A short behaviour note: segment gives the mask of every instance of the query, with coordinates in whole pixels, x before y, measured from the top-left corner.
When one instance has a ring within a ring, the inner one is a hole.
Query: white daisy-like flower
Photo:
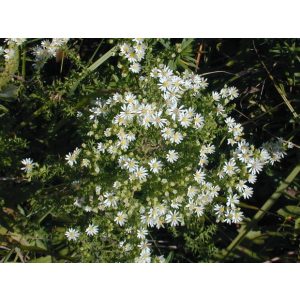
[[[97,145],[97,150],[100,152],[104,153],[105,151],[105,147],[103,143],[101,142],[100,141]]]
[[[131,47],[126,43],[125,43],[120,46],[120,50],[123,55],[127,54],[130,50]]]
[[[252,197],[253,193],[253,188],[251,187],[245,186],[244,190],[242,194],[244,199],[248,199]]]
[[[170,138],[170,140],[171,142],[176,144],[180,144],[183,139],[183,135],[179,132],[175,132]]]
[[[249,174],[248,177],[248,182],[252,184],[254,184],[256,182],[257,178],[258,177],[254,174]]]
[[[171,163],[173,163],[177,161],[179,157],[177,152],[174,150],[169,150],[167,155],[166,156],[167,161]]]
[[[160,83],[158,85],[160,90],[164,92],[166,92],[168,88],[169,89],[172,85],[172,84],[171,80],[167,77],[163,77],[161,78],[160,79]]]
[[[225,122],[229,128],[231,128],[236,124],[235,120],[231,117],[229,117],[225,119]]]
[[[220,218],[223,217],[225,212],[225,207],[226,206],[217,204],[213,206],[215,207],[213,208],[215,213],[219,219]]]
[[[137,232],[137,238],[141,239],[145,239],[148,234],[148,230],[144,228],[140,228],[142,229],[138,229]]]
[[[243,219],[243,213],[238,209],[234,209],[236,210],[232,210],[230,216],[231,214],[231,221],[234,223],[240,223]]]
[[[235,194],[229,194],[231,195],[227,196],[227,200],[226,204],[228,207],[235,208],[239,203],[240,202],[238,196]]]
[[[69,154],[66,155],[65,159],[66,159],[68,164],[72,167],[73,165],[77,163],[77,159],[79,154],[80,154],[81,150],[80,149],[76,147],[74,151],[69,153]]]
[[[205,177],[205,173],[203,171],[199,170],[197,170],[194,175],[194,178],[196,182],[200,184],[204,183]]]
[[[134,173],[135,177],[139,179],[139,180],[143,180],[146,179],[147,175],[148,177],[148,173],[147,169],[146,169],[143,167],[137,167]]]
[[[249,168],[249,172],[250,170],[251,174],[255,174],[253,175],[260,173],[262,171],[263,167],[264,164],[259,160],[257,159],[250,159],[249,163],[247,164],[247,168]]]
[[[158,172],[162,169],[163,165],[160,161],[155,158],[153,159],[149,162],[150,170],[154,173],[160,173]]]
[[[26,158],[21,161],[21,162],[23,165],[24,166],[20,169],[22,170],[26,172],[26,173],[30,173],[33,169],[36,164],[36,162],[35,164],[31,158]]]
[[[88,236],[92,236],[97,234],[99,230],[98,227],[98,226],[91,224],[87,227],[86,232],[86,233]]]
[[[73,241],[71,240],[75,241],[77,240],[80,234],[78,230],[71,228],[70,228],[66,231],[65,236],[66,236],[68,240]]]
[[[236,189],[241,193],[244,191],[246,187],[247,187],[246,182],[245,180],[239,180],[239,181],[236,185]]]
[[[238,97],[239,95],[238,90],[234,87],[229,87],[227,90],[228,95],[230,100],[232,100]]]
[[[169,138],[174,135],[174,129],[169,127],[166,127],[161,130],[162,136],[165,140],[171,139]]]
[[[170,225],[173,227],[179,225],[183,222],[183,220],[181,216],[178,211],[170,211],[166,216],[166,222],[171,224]]]
[[[117,215],[114,220],[118,225],[122,226],[126,223],[127,219],[127,214],[121,211],[120,210],[117,214]]]
[[[129,68],[130,71],[134,73],[139,73],[141,70],[141,65],[138,63],[136,62],[132,64]]]
[[[219,101],[221,97],[218,92],[212,92],[212,97],[214,101]]]
[[[133,172],[135,172],[138,167],[138,164],[136,160],[132,159],[127,159],[125,163],[124,162],[124,166],[128,169],[128,171],[132,173]]]
[[[230,159],[229,162],[225,162],[225,164],[223,168],[223,170],[227,175],[231,176],[235,174],[238,170],[238,168],[237,167],[234,159]]]
[[[151,116],[152,120],[151,121],[154,126],[157,126],[161,128],[164,127],[167,122],[167,119],[165,119],[161,117],[162,113],[162,111],[160,111],[153,113]]]
[[[179,119],[178,120],[182,127],[186,128],[190,126],[192,122],[192,118],[188,113],[184,112],[185,113],[181,113],[179,116]]]
[[[204,119],[202,115],[198,113],[196,113],[194,117],[194,127],[197,129],[202,128],[204,124]]]

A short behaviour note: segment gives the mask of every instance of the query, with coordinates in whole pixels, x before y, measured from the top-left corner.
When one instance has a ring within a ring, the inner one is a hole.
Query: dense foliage
[[[299,259],[299,230],[300,226],[298,164],[299,100],[295,98],[299,90],[299,40],[225,40],[175,39],[92,40],[86,39],[9,39],[2,41],[0,87],[0,206],[0,253],[2,261],[43,262],[166,262],[240,261],[295,260]]]

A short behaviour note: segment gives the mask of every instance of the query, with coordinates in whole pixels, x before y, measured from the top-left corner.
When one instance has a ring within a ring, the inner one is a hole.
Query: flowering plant
[[[154,251],[151,235],[154,231],[171,228],[183,227],[191,218],[202,219],[207,215],[215,217],[216,222],[239,223],[243,221],[244,216],[239,204],[242,199],[249,200],[254,192],[251,184],[256,182],[257,176],[265,166],[281,160],[290,144],[279,139],[265,143],[257,148],[247,140],[242,126],[230,115],[234,107],[234,101],[240,95],[235,87],[224,86],[220,91],[207,92],[208,84],[206,79],[188,70],[181,72],[164,64],[163,58],[157,59],[152,40],[135,39],[118,45],[120,60],[118,65],[121,70],[120,89],[106,98],[98,97],[93,104],[77,112],[77,117],[82,125],[80,131],[83,142],[65,156],[68,176],[72,189],[65,207],[76,222],[66,230],[65,236],[72,243],[79,243],[82,250],[89,256],[92,251],[101,262],[101,254],[107,251],[113,251],[119,261],[152,262],[162,262],[166,259]],[[30,178],[39,166],[30,159],[23,159],[23,169]],[[36,55],[44,49],[48,53],[44,45],[39,51],[35,50]]]

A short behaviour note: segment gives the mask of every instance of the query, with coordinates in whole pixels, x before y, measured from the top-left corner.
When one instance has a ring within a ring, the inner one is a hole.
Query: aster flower
[[[178,153],[174,150],[169,150],[167,155],[166,156],[167,161],[171,163],[173,163],[177,161],[179,156],[178,157]]]
[[[143,167],[137,167],[134,173],[135,177],[139,179],[139,180],[143,180],[147,178],[146,177],[148,176],[148,171]]]
[[[204,183],[205,175],[205,173],[203,171],[199,170],[197,170],[194,175],[194,178],[196,182],[200,184]]]
[[[174,227],[178,225],[183,222],[182,218],[179,213],[180,212],[174,211],[170,211],[166,216],[166,222],[169,223],[170,223],[170,225]]]
[[[235,161],[234,159],[230,159],[227,163],[226,161],[225,164],[223,168],[223,170],[227,175],[231,176],[235,174],[238,170],[238,167],[237,169]]]
[[[179,132],[175,132],[170,138],[170,140],[171,142],[176,144],[180,144],[183,139],[183,137],[181,133]]]
[[[247,164],[247,168],[249,168],[249,172],[254,175],[260,173],[262,171],[263,167],[264,164],[259,160],[257,159],[250,159],[249,163]]]
[[[80,234],[78,230],[71,228],[70,228],[66,231],[65,235],[69,241],[76,241],[78,238]]]
[[[87,227],[86,232],[86,233],[88,236],[92,236],[97,234],[99,230],[98,227],[98,226],[91,224]]]
[[[117,214],[117,215],[114,220],[118,225],[123,226],[124,226],[124,225],[127,220],[127,214],[121,211],[120,210]]]
[[[154,173],[160,173],[158,172],[162,169],[162,165],[163,166],[161,162],[155,158],[153,159],[149,162],[150,170]]]
[[[69,154],[66,155],[65,159],[66,159],[68,164],[72,167],[73,165],[77,163],[77,159],[81,151],[80,149],[76,147],[74,151],[69,153]]]
[[[21,162],[23,165],[24,166],[20,169],[26,172],[27,173],[33,172],[32,171],[35,165],[37,165],[36,162],[35,164],[31,158],[26,158],[21,161]]]

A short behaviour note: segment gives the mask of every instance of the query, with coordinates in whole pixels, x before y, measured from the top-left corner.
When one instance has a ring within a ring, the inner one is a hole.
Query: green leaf
[[[29,262],[32,263],[51,263],[52,261],[52,256],[48,255],[46,256],[37,258],[37,259],[30,260]]]
[[[1,91],[0,95],[0,99],[4,100],[5,101],[9,101],[13,100],[17,97],[18,93],[18,87],[14,85],[8,85]]]
[[[295,230],[300,231],[300,218],[297,218],[295,222]]]
[[[282,208],[277,211],[278,214],[283,216],[286,217],[300,217],[300,207],[296,206],[295,206],[290,205],[286,206]]]

